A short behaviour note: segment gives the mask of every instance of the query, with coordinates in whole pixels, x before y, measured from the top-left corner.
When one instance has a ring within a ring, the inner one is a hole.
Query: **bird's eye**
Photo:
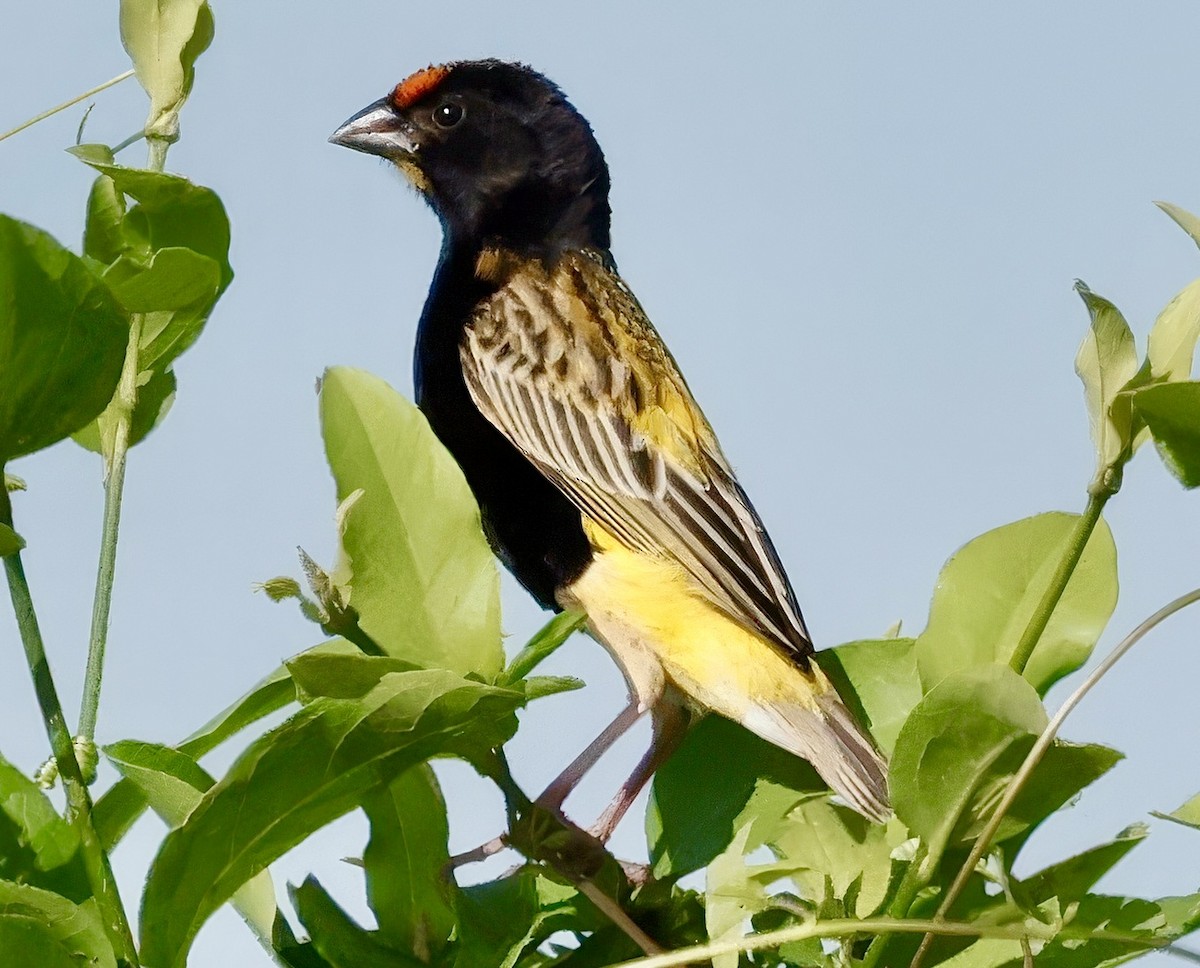
[[[462,106],[454,102],[446,102],[437,107],[433,113],[433,119],[440,127],[449,128],[455,126],[463,119],[465,113]]]

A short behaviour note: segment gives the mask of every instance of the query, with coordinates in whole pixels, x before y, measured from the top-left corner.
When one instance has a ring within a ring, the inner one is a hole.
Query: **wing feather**
[[[709,600],[736,621],[763,634],[804,664],[812,651],[811,642],[776,551],[676,367],[633,296],[616,275],[596,258],[567,254],[556,271],[533,263],[480,310],[459,348],[468,388],[479,410],[589,517],[617,540],[638,552],[675,559]]]

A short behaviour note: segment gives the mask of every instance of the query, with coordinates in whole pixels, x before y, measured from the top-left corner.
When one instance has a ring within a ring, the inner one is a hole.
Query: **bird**
[[[812,641],[779,555],[674,359],[617,269],[611,249],[610,171],[591,127],[554,82],[526,65],[491,59],[448,62],[420,69],[338,127],[329,141],[391,161],[431,206],[444,231],[441,252],[417,329],[413,376],[417,401],[433,431],[458,463],[479,504],[483,530],[498,557],[543,608],[586,612],[586,630],[614,657],[628,685],[629,703],[537,800],[555,811],[598,758],[646,712],[652,717],[651,746],[591,830],[603,842],[694,721],[713,711],[807,761],[850,808],[879,823],[889,817],[886,762],[814,659]]]

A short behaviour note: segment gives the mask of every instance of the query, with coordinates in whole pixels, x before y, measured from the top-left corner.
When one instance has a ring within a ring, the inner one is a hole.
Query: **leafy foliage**
[[[136,444],[160,423],[174,399],[176,380],[171,364],[198,338],[214,307],[233,276],[228,257],[230,230],[224,208],[216,194],[179,176],[116,165],[107,147],[87,144],[71,151],[99,173],[89,197],[83,252],[123,308],[128,327],[135,313],[140,319],[136,377],[137,393],[129,444]],[[76,441],[91,450],[110,456],[122,401],[115,398],[97,421],[75,434]]]
[[[1008,662],[1042,598],[1070,538],[1077,515],[1050,513],[1019,521],[980,535],[954,554],[938,577],[927,626],[917,639],[915,650],[923,684],[927,691],[947,675],[966,666]],[[1041,694],[1060,678],[1077,668],[1089,657],[1117,602],[1116,548],[1107,526],[1102,521],[1094,532],[1023,674]]]
[[[1200,395],[1190,377],[1200,326],[1200,279],[1180,291],[1151,326],[1145,356],[1117,306],[1079,283],[1089,322],[1076,363],[1098,462],[1083,515],[1049,512],[998,527],[964,544],[937,576],[927,625],[916,637],[857,640],[820,653],[818,661],[889,760],[894,818],[874,825],[835,800],[809,765],[715,714],[700,722],[655,777],[646,824],[650,869],[625,866],[565,818],[530,801],[508,772],[504,751],[526,703],[583,683],[532,674],[587,618],[573,613],[556,616],[504,665],[496,570],[470,489],[418,410],[374,375],[336,367],[323,376],[319,406],[325,451],[337,488],[338,560],[327,570],[302,557],[311,599],[293,577],[264,583],[273,600],[295,598],[330,639],[300,653],[176,746],[127,739],[103,747],[121,777],[93,804],[78,795],[64,817],[35,783],[0,758],[0,962],[43,968],[82,965],[111,968],[127,961],[105,857],[149,806],[169,828],[145,883],[138,957],[155,968],[185,965],[195,932],[228,901],[279,963],[304,968],[376,966],[587,968],[627,961],[646,951],[712,944],[676,957],[719,966],[887,966],[922,962],[968,968],[1036,963],[1065,968],[1118,964],[1200,926],[1200,895],[1147,899],[1099,894],[1099,880],[1149,835],[1141,824],[1021,879],[1013,872],[1032,833],[1114,766],[1122,754],[1102,746],[1057,740],[1035,765],[1031,751],[1051,737],[1043,695],[1091,656],[1118,599],[1116,546],[1101,513],[1142,442],[1151,438],[1170,471],[1188,488],[1200,485]],[[71,436],[112,463],[162,421],[177,388],[173,364],[200,336],[231,279],[229,220],[216,193],[160,168],[215,22],[204,0],[121,0],[121,40],[150,99],[148,169],[119,165],[106,145],[72,149],[97,174],[86,203],[83,252],[75,256],[37,228],[0,215],[0,464]],[[502,877],[464,886],[449,854],[450,823],[432,760],[462,758],[503,792],[509,824],[504,839],[527,859]],[[360,808],[371,826],[361,863],[374,926],[359,924],[314,877],[289,888],[290,910],[278,904],[268,865],[327,823]],[[4,476],[0,548],[25,636],[35,624],[19,556],[24,543],[7,513],[19,480]],[[231,767],[214,777],[200,759],[246,730],[252,733]],[[1161,817],[1200,829],[1200,797]],[[1200,219],[1165,203],[1162,207],[1200,246]],[[33,669],[41,700],[53,691],[48,670]],[[263,732],[260,721],[285,709],[289,718]],[[679,886],[704,869],[704,893]],[[748,923],[758,935],[753,953],[741,937]]]
[[[348,513],[342,538],[345,555],[333,578],[349,591],[348,600],[359,616],[361,627],[388,653],[403,656],[420,665],[453,669],[464,674],[474,672],[493,680],[504,662],[500,642],[498,573],[479,525],[479,514],[458,465],[437,443],[423,415],[378,378],[346,367],[326,372],[321,385],[321,416],[328,458],[337,483],[339,502],[359,488],[365,493]],[[417,506],[430,509],[428,514],[411,513]]]
[[[44,232],[9,217],[0,215],[0,329],[0,463],[51,445],[93,419],[110,401],[120,373],[128,330],[110,290],[80,260]]]
[[[144,894],[142,949],[148,963],[181,966],[189,943],[204,920],[251,876],[320,827],[358,805],[364,794],[432,755],[452,753],[472,758],[505,741],[516,728],[512,713],[520,702],[520,694],[475,683],[442,669],[383,673],[373,688],[354,698],[317,697],[283,725],[255,741],[176,830],[168,835],[152,869]]]
[[[1167,467],[1186,488],[1200,487],[1200,383],[1184,382],[1163,384],[1139,391],[1134,397],[1134,407],[1153,435],[1158,450]]]

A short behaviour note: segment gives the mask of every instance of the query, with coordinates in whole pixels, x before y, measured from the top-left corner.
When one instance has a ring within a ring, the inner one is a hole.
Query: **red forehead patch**
[[[446,66],[436,66],[432,65],[411,75],[395,87],[391,95],[392,104],[399,110],[404,110],[423,98],[437,88],[451,70]]]

